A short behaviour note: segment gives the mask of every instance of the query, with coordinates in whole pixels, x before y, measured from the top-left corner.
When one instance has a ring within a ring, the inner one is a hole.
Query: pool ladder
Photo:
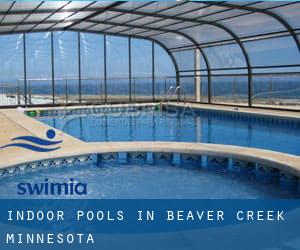
[[[169,104],[173,96],[177,96],[177,101],[178,103],[181,99],[181,91],[183,94],[183,100],[185,104],[186,100],[186,97],[184,89],[182,87],[178,86],[175,88],[174,86],[170,86],[163,99],[163,102],[167,102],[165,103]],[[171,91],[174,90],[173,92]]]
[[[181,92],[183,93],[183,97],[184,105],[186,102],[186,97],[184,89],[182,87],[178,86],[175,88],[174,86],[170,86],[164,96],[163,100],[160,104],[161,108],[161,110],[164,103],[165,103],[167,109],[170,103],[173,96],[177,96],[177,101],[178,103],[181,99]],[[174,90],[173,92],[171,91]]]

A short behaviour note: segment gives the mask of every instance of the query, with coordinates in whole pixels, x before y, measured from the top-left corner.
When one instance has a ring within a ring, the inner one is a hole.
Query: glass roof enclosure
[[[24,2],[12,1],[1,1],[0,6],[0,106],[65,105],[63,104],[136,102],[170,100],[182,100],[201,103],[226,104],[241,106],[278,108],[296,110],[300,109],[300,2],[267,1],[245,2],[209,1],[202,2],[180,1],[152,2],[138,1],[119,2],[103,1],[28,1]]]

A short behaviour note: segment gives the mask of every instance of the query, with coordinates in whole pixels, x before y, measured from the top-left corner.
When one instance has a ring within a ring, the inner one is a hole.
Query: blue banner
[[[300,201],[296,200],[217,200],[183,199],[179,200],[159,199],[131,200],[113,199],[95,200],[91,199],[77,200],[51,199],[47,200],[39,199],[33,200],[1,199],[0,214],[1,231],[0,238],[0,249],[39,249],[43,248],[50,249],[125,249],[219,249],[300,249],[300,238],[298,230],[300,219]]]

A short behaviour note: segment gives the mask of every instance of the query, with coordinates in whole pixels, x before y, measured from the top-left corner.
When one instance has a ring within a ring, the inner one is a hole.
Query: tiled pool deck
[[[89,160],[91,156],[96,154],[112,156],[116,153],[124,152],[128,153],[141,152],[162,153],[181,153],[186,156],[193,156],[197,155],[206,156],[210,161],[219,163],[223,159],[230,159],[234,161],[238,161],[240,166],[247,165],[248,162],[258,164],[265,169],[271,168],[275,168],[285,173],[300,177],[300,157],[293,155],[265,150],[234,146],[198,143],[168,142],[96,142],[88,143],[84,142],[56,129],[56,135],[55,140],[63,140],[60,150],[44,153],[36,153],[25,149],[14,147],[0,149],[0,169],[8,169],[12,167],[25,165],[31,162],[38,162],[38,164],[56,164],[53,159],[64,159],[58,162],[72,163],[75,156],[83,156],[83,160]],[[4,109],[0,111],[0,122],[1,126],[0,137],[0,144],[3,145],[9,144],[14,137],[30,135],[45,138],[45,133],[50,127],[43,123],[24,114],[22,110],[12,109]],[[240,108],[237,110],[232,107],[194,104],[187,104],[193,108],[202,108],[221,111],[257,114],[274,117],[275,119],[279,117],[291,119],[300,119],[300,115],[295,112],[256,109]],[[87,108],[86,106],[77,107],[68,107],[67,109],[72,109]],[[172,103],[173,106],[182,106],[185,104]],[[39,110],[53,109],[52,108],[39,108]],[[66,109],[65,107],[54,108],[57,109]],[[119,107],[124,105],[113,105]],[[76,158],[79,162],[82,159]],[[144,104],[134,104],[137,105],[146,105]],[[38,110],[36,109],[27,109],[30,110]]]

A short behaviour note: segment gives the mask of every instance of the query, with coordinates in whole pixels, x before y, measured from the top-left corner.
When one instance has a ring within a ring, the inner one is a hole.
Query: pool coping
[[[244,114],[258,116],[274,118],[291,119],[295,120],[300,121],[300,113],[299,111],[295,111],[275,110],[258,108],[240,107],[228,106],[222,105],[206,104],[194,103],[186,102],[188,103],[178,102],[171,102],[167,104],[164,105],[168,105],[172,107],[188,108],[192,108],[197,110],[201,110],[220,111],[233,113],[238,114]]]
[[[0,159],[0,169],[4,169],[23,164],[40,161],[85,155],[108,153],[131,152],[153,152],[176,153],[189,154],[229,158],[234,159],[251,162],[279,169],[281,171],[300,177],[300,157],[295,155],[255,148],[217,144],[178,142],[164,142],[158,141],[154,142],[150,141],[144,142],[84,142],[69,135],[59,130],[56,130],[59,138],[64,139],[60,150],[47,153],[35,153],[37,154],[28,153],[28,150],[15,148],[5,149],[1,149]],[[8,109],[10,110],[1,110],[0,114],[7,118],[8,123],[19,125],[20,131],[16,131],[16,136],[20,136],[19,132],[24,132],[38,136],[43,137],[45,132],[51,127],[35,119],[29,117],[23,113],[24,110]],[[154,103],[127,105],[128,106],[137,106],[154,105]],[[124,107],[124,103],[119,105],[105,105],[108,107]],[[91,108],[91,106],[82,106],[82,108]],[[67,107],[71,109],[78,109],[78,107]],[[54,110],[54,108],[43,108],[47,110]],[[171,103],[172,106],[183,105]],[[104,107],[102,104],[95,107]],[[67,109],[59,107],[58,109]]]

